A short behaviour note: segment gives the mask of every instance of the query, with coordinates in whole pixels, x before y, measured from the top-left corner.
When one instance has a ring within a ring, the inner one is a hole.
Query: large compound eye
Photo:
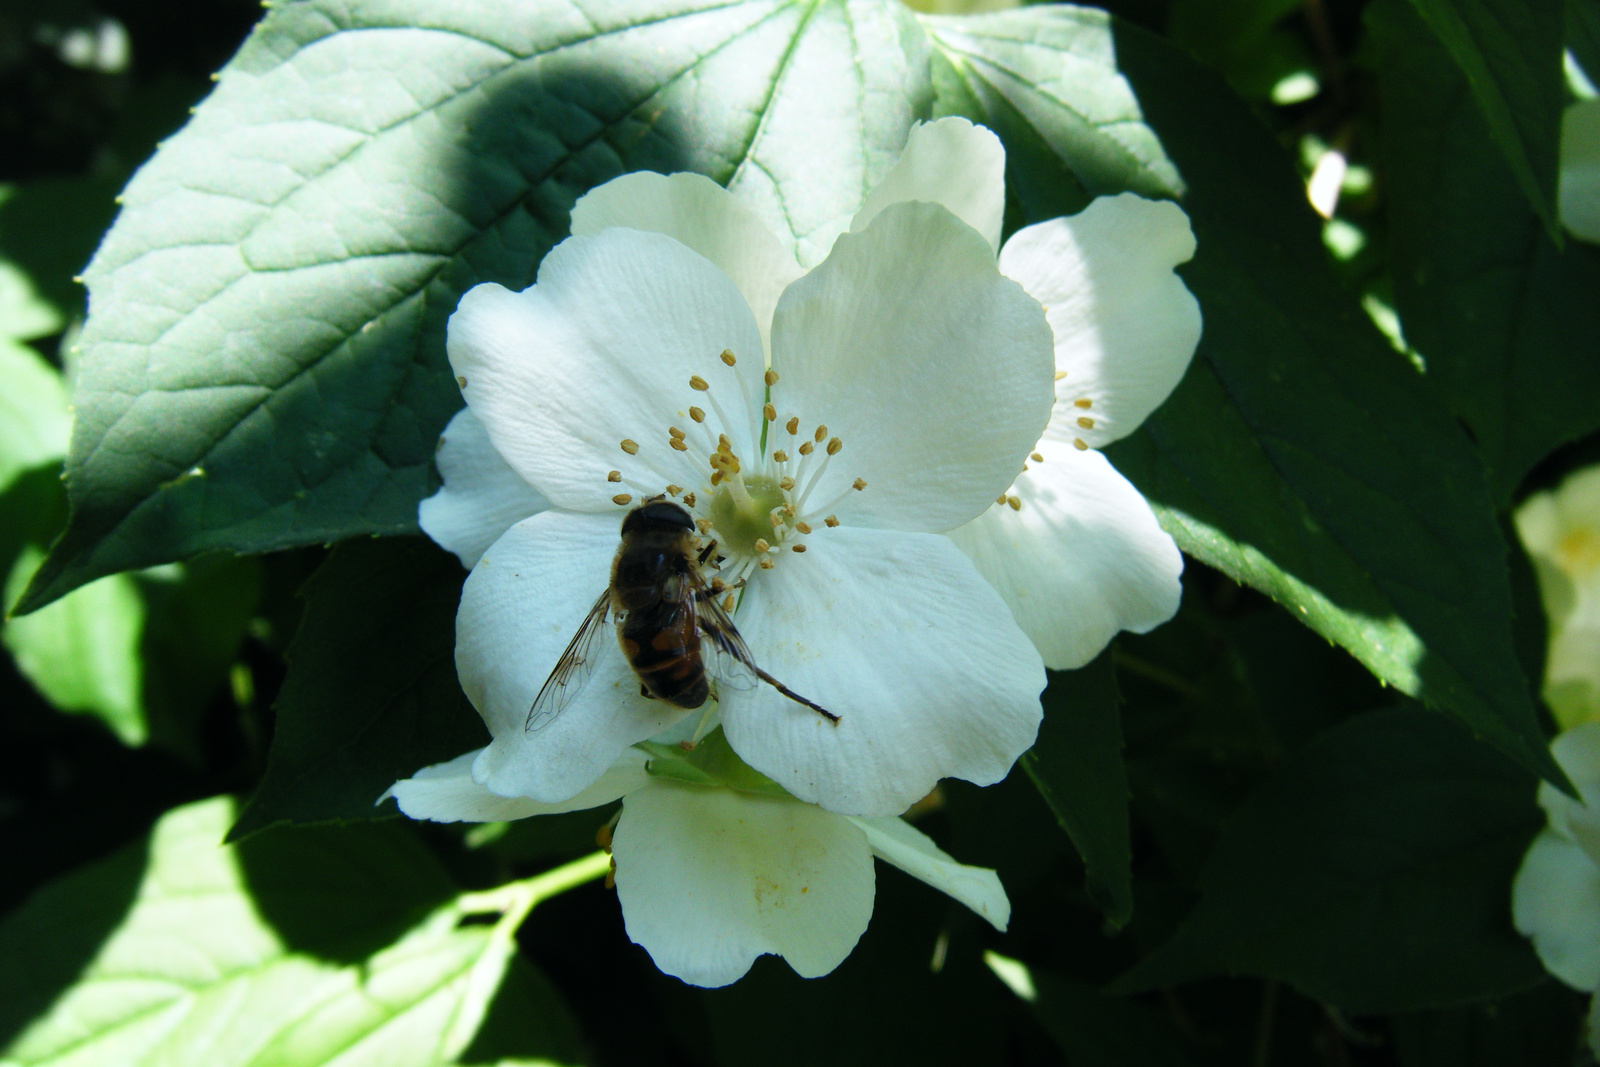
[[[630,512],[624,521],[623,528],[624,533],[651,527],[664,526],[681,528],[690,531],[695,529],[694,522],[688,511],[679,505],[670,501],[660,500],[642,505]]]

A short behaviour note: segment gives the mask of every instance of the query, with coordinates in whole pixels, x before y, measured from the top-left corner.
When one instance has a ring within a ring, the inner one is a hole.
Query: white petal
[[[688,384],[692,375],[707,379],[733,425],[723,427],[738,454],[747,454],[759,426],[763,368],[761,339],[750,310],[732,281],[712,262],[665,235],[615,228],[592,237],[569,238],[545,256],[536,285],[518,294],[489,283],[469,290],[450,320],[446,347],[464,394],[506,462],[560,507],[588,511],[615,510],[610,498],[620,490],[606,475],[615,468],[644,491],[657,492],[667,483],[698,484],[702,468],[669,446],[668,425],[686,426],[689,406],[710,404]],[[743,358],[731,369],[718,358],[725,349]],[[619,446],[624,439],[638,442],[639,454],[630,457]]]
[[[657,778],[650,787],[628,795],[613,837],[616,886],[629,938],[644,947],[661,970],[697,986],[721,987],[743,976],[759,954],[782,955],[801,977],[816,977],[832,971],[851,952],[870,920],[875,888],[871,854],[862,831],[843,818],[787,798],[756,796],[721,788],[685,785]]]
[[[853,817],[849,820],[863,830],[873,854],[966,905],[1001,932],[1006,931],[1010,914],[1009,900],[995,870],[961,864],[937,847],[932,840],[899,817],[864,818]]]
[[[435,458],[444,482],[439,491],[419,504],[419,525],[438,544],[457,555],[465,567],[472,568],[486,549],[516,522],[546,509],[549,502],[503,460],[491,443],[486,430],[469,408],[462,408],[445,428]]]
[[[1551,744],[1552,754],[1579,792],[1582,804],[1547,783],[1540,783],[1538,801],[1545,810],[1551,830],[1569,839],[1577,837],[1571,823],[1594,817],[1594,812],[1600,812],[1600,723],[1583,723],[1561,733]]]
[[[1038,444],[1045,461],[1032,463],[1011,490],[1022,506],[994,505],[983,516],[948,534],[1008,603],[1017,621],[1039,649],[1047,667],[1059,670],[1081,667],[1099,654],[1119,630],[1144,633],[1175,615],[1181,596],[1182,556],[1171,537],[1161,529],[1146,500],[1101,454],[1046,439]]]
[[[1172,268],[1192,257],[1195,245],[1186,215],[1174,204],[1125,194],[1095,199],[1081,214],[1028,227],[1014,234],[1000,253],[1000,271],[1017,281],[1045,307],[1054,334],[1056,369],[1067,374],[1057,385],[1058,399],[1048,433],[1068,443],[1077,437],[1096,448],[1130,433],[1171,393],[1187,369],[1201,333],[1199,305]]]
[[[897,815],[930,791],[941,777],[956,777],[986,785],[1000,780],[1035,739],[1041,716],[1039,695],[1046,681],[1039,655],[1014,621],[1004,602],[946,536],[841,528],[820,530],[808,537],[806,554],[785,553],[773,570],[759,573],[736,618],[758,664],[786,685],[842,717],[837,726],[766,685],[723,693],[721,712],[726,737],[740,757],[797,797],[848,815]]]
[[[575,237],[595,234],[612,226],[660,233],[674,238],[720,267],[740,290],[752,310],[764,342],[768,342],[773,312],[782,290],[803,272],[791,253],[766,226],[753,209],[708,178],[692,172],[668,175],[637,171],[609,181],[580,198],[571,213],[571,232]]]
[[[396,782],[378,801],[393,797],[402,812],[410,818],[446,822],[466,821],[473,822],[509,821],[537,815],[552,814],[603,806],[645,785],[650,778],[645,770],[646,755],[631,747],[593,784],[570,799],[556,803],[544,803],[520,797],[503,797],[489,790],[472,778],[471,767],[482,750],[475,750],[447,762],[422,768],[413,777]]]
[[[1534,840],[1512,885],[1513,918],[1517,929],[1531,939],[1546,969],[1574,988],[1591,991],[1600,990],[1600,871],[1580,847],[1550,830],[1544,830]]]
[[[960,117],[948,117],[912,127],[904,152],[888,175],[869,193],[851,224],[851,232],[861,232],[888,204],[905,201],[923,201],[941,204],[981,233],[995,252],[999,250],[1004,208],[1005,150],[993,132]]]
[[[1570,104],[1564,113],[1561,130],[1558,213],[1562,223],[1577,237],[1586,241],[1600,243],[1600,100],[1590,99]]]
[[[806,508],[835,513],[846,524],[940,532],[974,518],[1012,482],[1048,418],[1053,392],[1050,331],[1038,304],[996,270],[990,249],[977,233],[936,204],[898,203],[885,208],[864,233],[841,235],[824,263],[785,290],[775,318],[773,367],[784,376],[772,393],[781,419],[798,415],[804,433],[821,423],[843,442],[807,499]],[[792,447],[780,431],[768,447]],[[858,476],[868,484],[862,493],[848,489]]]
[[[532,733],[525,728],[532,703],[600,593],[608,587],[610,561],[618,543],[619,509],[600,515],[551,510],[517,524],[489,549],[464,584],[457,620],[456,664],[463,690],[485,720],[493,739],[474,765],[474,778],[500,795],[552,802],[568,800],[595,782],[629,746],[657,734],[687,713],[682,709],[640,696],[639,682],[618,647],[610,625],[594,638],[594,672],[554,722]]]

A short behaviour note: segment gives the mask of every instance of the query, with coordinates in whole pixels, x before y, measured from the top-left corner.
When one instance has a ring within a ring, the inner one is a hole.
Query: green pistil
[[[710,515],[717,542],[737,553],[751,555],[756,553],[755,543],[758,539],[775,540],[770,513],[785,504],[783,493],[774,479],[760,475],[743,478],[744,497],[742,501],[726,484],[718,488],[711,501]]]

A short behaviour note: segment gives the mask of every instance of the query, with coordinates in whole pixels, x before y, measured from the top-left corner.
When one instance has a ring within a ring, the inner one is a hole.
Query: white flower
[[[1562,728],[1600,719],[1600,467],[1591,467],[1569,475],[1556,490],[1531,495],[1514,514],[1517,531],[1535,566],[1548,621],[1549,635],[1543,694]]]
[[[1558,214],[1562,223],[1574,236],[1589,242],[1600,243],[1600,99],[1585,99],[1569,105],[1563,115],[1560,146],[1558,191]]]
[[[606,582],[624,508],[663,492],[686,504],[725,560],[720,577],[744,585],[736,621],[760,667],[841,717],[837,726],[768,686],[718,692],[720,720],[736,752],[795,796],[850,815],[895,815],[949,775],[985,784],[1000,780],[1037,733],[1044,676],[1039,656],[998,595],[942,533],[976,518],[1014,478],[1047,422],[1053,397],[1052,335],[1040,305],[997,271],[991,240],[941,205],[898,197],[892,174],[821,263],[807,274],[739,201],[703,177],[632,174],[594,190],[573,211],[573,236],[547,255],[535,286],[520,294],[487,284],[468,293],[450,322],[448,351],[470,408],[503,462],[553,505],[507,530],[477,562],[464,588],[457,630],[458,673],[494,738],[473,769],[479,781],[500,794],[557,802],[587,788],[627,747],[667,728],[686,711],[640,695],[638,680],[614,646],[560,717],[539,732],[524,729],[531,702]],[[423,522],[434,533],[455,506],[450,483]],[[974,176],[997,191],[987,230],[999,230],[999,171]],[[465,448],[476,432],[457,424],[446,445]]]
[[[547,256],[537,286],[519,295],[488,285],[469,293],[450,325],[450,354],[469,406],[447,429],[439,459],[446,487],[423,506],[422,527],[473,569],[458,618],[458,669],[495,739],[474,768],[480,781],[502,794],[557,801],[587,787],[625,747],[670,726],[683,712],[642,697],[626,662],[614,654],[554,726],[526,733],[527,707],[605,581],[622,508],[663,490],[689,500],[728,559],[722,577],[749,582],[736,618],[759,663],[784,683],[843,716],[836,727],[767,687],[721,694],[720,717],[738,753],[797,796],[852,815],[900,812],[945,775],[996,782],[1035,736],[1043,675],[1005,608],[1056,668],[1086,663],[1119,628],[1146,630],[1176,610],[1181,557],[1135,490],[1091,449],[1134,428],[1182,376],[1199,331],[1198,309],[1170,268],[1193,248],[1181,210],[1124,196],[1099,202],[1080,216],[1019,231],[999,264],[1048,309],[1048,317],[994,269],[1003,211],[1003,150],[989,131],[948,118],[914,129],[903,159],[871,194],[825,261],[808,274],[743,203],[698,175],[628,174],[593,191],[573,209],[573,237]],[[719,433],[740,469],[734,479],[712,486]],[[938,533],[949,533],[1003,597],[992,591]],[[1012,486],[1029,453],[1045,458]],[[541,510],[554,507],[506,531],[509,518]]]
[[[1513,919],[1518,930],[1530,938],[1547,971],[1575,989],[1600,993],[1600,723],[1589,722],[1565,731],[1552,742],[1552,753],[1580,794],[1581,804],[1545,782],[1539,786],[1539,801],[1547,814],[1548,826],[1536,836],[1515,878],[1512,897]],[[1596,1030],[1596,1010],[1592,1008],[1589,1020],[1590,1047],[1600,1056],[1600,1036]]]
[[[829,973],[848,955],[866,928],[874,904],[874,855],[962,901],[1003,932],[1009,919],[1009,903],[994,871],[960,865],[902,819],[846,817],[791,799],[769,783],[751,782],[752,789],[734,789],[693,763],[658,758],[650,772],[645,752],[629,748],[599,780],[578,796],[556,805],[501,797],[475,782],[470,771],[477,752],[423,770],[389,790],[407,816],[440,821],[495,821],[599,806],[621,797],[624,806],[612,838],[615,882],[629,937],[645,948],[660,969],[695,985],[717,987],[738,980],[761,953],[781,954],[803,978]],[[715,735],[694,754],[717,751]],[[732,774],[756,777],[734,764]]]

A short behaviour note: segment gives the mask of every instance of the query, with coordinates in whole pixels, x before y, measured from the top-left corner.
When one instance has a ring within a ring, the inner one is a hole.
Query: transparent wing
[[[610,607],[610,589],[606,588],[595,602],[532,703],[525,724],[525,732],[536,732],[550,725],[562,712],[575,694],[583,688],[592,674],[596,658],[605,647],[593,648],[596,635],[604,631]]]
[[[760,673],[747,646],[721,602],[721,594],[715,592],[695,574],[690,603],[696,615],[696,622],[701,635],[701,658],[708,672],[720,687],[742,691],[753,688],[760,680]]]
[[[759,682],[764,682],[795,702],[809,708],[837,725],[840,716],[794,691],[755,664],[752,654],[720,601],[721,594],[712,591],[697,574],[692,574],[693,589],[689,602],[696,613],[696,621],[702,636],[701,648],[702,660],[719,687],[743,691],[752,688]]]

